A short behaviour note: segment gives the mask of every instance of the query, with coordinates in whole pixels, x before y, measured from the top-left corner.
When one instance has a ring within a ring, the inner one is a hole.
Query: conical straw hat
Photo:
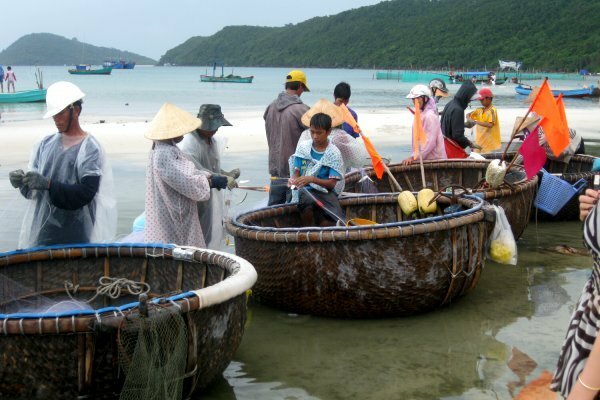
[[[169,103],[164,103],[152,121],[146,134],[145,137],[152,140],[164,140],[179,137],[198,129],[202,123],[201,119],[195,117],[186,111]]]
[[[344,122],[343,116],[341,112],[337,106],[331,102],[325,99],[321,99],[314,105],[302,116],[301,121],[306,127],[310,127],[310,120],[315,114],[322,113],[329,115],[332,119],[332,127],[336,127],[340,125]]]
[[[519,132],[526,128],[530,131],[534,128],[540,120],[540,118],[538,117],[528,117],[526,121],[522,124],[520,130],[519,128]],[[518,129],[524,118],[525,117],[516,117],[516,119],[513,128],[513,135],[517,133],[518,133],[516,130]]]

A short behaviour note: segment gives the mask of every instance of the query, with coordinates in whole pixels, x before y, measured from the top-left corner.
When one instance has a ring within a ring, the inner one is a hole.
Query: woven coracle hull
[[[537,177],[531,180],[517,183],[511,187],[504,185],[498,189],[481,189],[476,191],[488,202],[502,207],[511,226],[515,239],[520,238],[524,231],[529,221],[531,209],[537,186]],[[459,185],[469,189],[474,187],[484,178],[489,161],[479,160],[442,160],[438,161],[424,161],[425,179],[428,187],[436,191],[450,185]],[[412,163],[411,165],[405,166],[401,164],[390,164],[389,168],[403,190],[418,191],[423,188],[419,163]],[[383,193],[395,191],[386,172],[381,180],[377,179],[372,168],[368,168],[364,171],[375,183],[379,192]],[[346,192],[359,192],[358,182],[362,177],[361,172],[357,171],[346,175]],[[517,171],[522,171],[522,167],[517,167]]]
[[[368,197],[343,199],[341,203],[348,218],[366,218],[387,223],[365,227],[305,228],[295,229],[290,227],[297,223],[298,214],[294,205],[270,207],[240,215],[228,224],[227,229],[235,238],[236,254],[249,260],[257,269],[258,279],[253,291],[259,301],[290,312],[330,317],[359,318],[394,317],[421,313],[446,305],[475,287],[479,279],[484,262],[486,241],[492,224],[487,222],[488,212],[481,207],[458,216],[429,222],[425,220],[394,223],[402,215],[394,195],[375,195]],[[472,207],[477,201],[460,200]]]
[[[582,154],[577,154],[572,157],[568,163],[551,160],[548,159],[544,167],[549,173],[556,174],[560,174],[560,178],[573,185],[580,179],[585,179],[588,183],[589,188],[593,183],[594,172],[592,172],[593,161],[598,157]],[[532,205],[531,220],[536,218],[541,221],[572,221],[579,220],[579,204],[578,195],[574,195],[558,213],[554,216],[536,208]],[[483,155],[487,158],[492,159],[501,157],[502,153],[489,153]],[[515,153],[508,153],[506,159],[510,160],[514,157]],[[538,175],[538,182],[541,183],[541,171]]]
[[[31,289],[31,294],[50,296],[64,290],[65,280],[79,285],[81,299],[92,297],[91,290],[102,276],[118,277],[147,282],[150,286],[151,298],[160,292],[166,300],[157,305],[148,304],[150,318],[153,314],[153,307],[171,307],[184,317],[187,341],[186,348],[185,375],[178,378],[182,380],[184,398],[206,386],[227,367],[241,341],[246,317],[246,291],[253,285],[256,275],[251,265],[237,257],[198,249],[179,250],[172,246],[131,246],[91,245],[65,248],[46,248],[15,252],[0,257],[0,275]],[[138,304],[118,311],[66,316],[26,317],[20,318],[14,314],[0,314],[0,398],[82,398],[105,399],[118,397],[125,379],[124,372],[119,366],[120,330],[125,320],[132,321],[141,317]],[[227,296],[214,296],[215,291],[229,292]],[[234,280],[239,285],[236,290],[230,290]],[[135,296],[129,295],[129,305],[136,301]],[[101,305],[110,308],[105,299]]]

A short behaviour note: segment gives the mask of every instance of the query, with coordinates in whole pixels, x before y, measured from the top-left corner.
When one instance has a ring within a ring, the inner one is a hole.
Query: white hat
[[[195,130],[201,126],[202,120],[193,116],[193,115],[186,111],[169,103],[164,103],[152,121],[145,137],[152,140],[162,140],[171,139],[182,136]]]
[[[406,97],[406,98],[413,99],[424,96],[431,97],[431,91],[429,87],[425,85],[419,84],[420,85],[415,85],[410,91],[410,92]]]
[[[75,84],[65,81],[59,81],[49,86],[47,90],[46,101],[47,107],[47,111],[44,116],[44,118],[49,118],[54,116],[59,113],[67,107],[77,101],[82,99],[86,95]]]

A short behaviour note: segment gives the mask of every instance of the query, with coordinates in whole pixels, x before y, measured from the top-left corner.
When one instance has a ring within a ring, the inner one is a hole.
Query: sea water
[[[512,399],[524,385],[539,376],[542,371],[554,369],[570,316],[592,266],[590,257],[558,254],[555,249],[558,244],[582,248],[581,222],[531,224],[518,244],[519,258],[517,267],[487,262],[478,285],[472,292],[439,310],[413,317],[375,320],[338,320],[291,314],[250,302],[245,334],[233,361],[219,380],[196,398],[201,399],[489,399]],[[69,76],[66,67],[43,67],[45,85],[62,79],[76,82],[86,93],[85,112],[94,116],[151,118],[164,101],[170,101],[193,112],[203,103],[219,103],[226,109],[245,110],[260,113],[282,88],[286,68],[235,68],[234,74],[256,76],[253,84],[216,84],[199,82],[199,75],[206,72],[204,67],[137,67],[131,71],[115,70],[111,76]],[[302,96],[308,105],[322,97],[331,99],[333,87],[343,79],[353,85],[352,105],[365,111],[409,105],[404,97],[412,85],[400,82],[373,80],[373,70],[326,70],[306,69],[311,92]],[[144,167],[126,160],[113,160],[113,166],[119,209],[119,234],[128,233],[134,218],[143,210]],[[5,179],[0,179],[0,244],[14,248],[19,225],[10,206],[19,195]],[[223,168],[242,167],[243,179],[251,179],[253,183],[265,178],[266,154],[249,153],[223,158]],[[3,121],[40,119],[45,109],[44,104],[0,106]],[[264,203],[266,194],[235,190],[232,207],[241,210]],[[494,88],[499,106],[523,106],[510,85]],[[33,68],[16,66],[18,89],[34,88]],[[573,100],[570,107],[592,108],[599,105],[593,101]],[[403,159],[409,149],[388,149],[393,159]],[[7,177],[10,167],[0,162],[0,177]],[[450,85],[454,92],[459,86]]]
[[[200,74],[212,74],[212,69],[205,67],[167,67],[137,66],[132,70],[113,70],[111,75],[69,75],[68,66],[60,67],[41,67],[45,87],[56,81],[67,80],[76,84],[86,93],[85,106],[85,115],[137,117],[151,118],[166,100],[194,113],[202,103],[220,104],[225,110],[262,112],[283,88],[283,83],[289,68],[225,68],[225,75],[232,73],[243,76],[254,76],[253,84],[219,83],[200,83]],[[304,69],[310,90],[301,97],[305,103],[312,104],[321,98],[333,100],[333,87],[342,80],[350,83],[352,90],[351,106],[361,109],[402,109],[412,103],[405,96],[415,84],[428,82],[407,82],[374,79],[376,71],[353,69],[309,69]],[[3,121],[35,119],[41,118],[45,110],[45,103],[28,104],[0,104],[0,113]],[[494,104],[498,107],[522,107],[524,96],[515,94],[515,84],[509,82],[491,88],[495,95]],[[36,89],[35,67],[14,66],[17,79],[17,90]],[[552,88],[580,88],[585,85],[594,84],[598,87],[597,76],[584,81],[551,81]],[[567,99],[567,107],[586,108],[599,106],[597,100]],[[451,93],[455,93],[461,85],[447,84]],[[540,81],[528,81],[534,85]]]

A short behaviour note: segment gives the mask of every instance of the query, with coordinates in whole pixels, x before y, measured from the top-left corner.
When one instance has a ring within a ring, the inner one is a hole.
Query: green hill
[[[318,17],[297,24],[274,28],[243,26],[229,26],[209,37],[194,37],[165,53],[158,62],[182,65],[210,65],[216,59],[224,61],[227,65],[248,66],[399,68],[470,68],[497,65],[498,59],[523,61],[525,67],[550,70],[600,69],[600,63],[600,26],[596,23],[600,12],[600,0],[392,0],[326,17]]]
[[[101,64],[107,59],[121,59],[134,61],[139,64],[155,64],[156,60],[133,53],[112,48],[99,47],[80,42],[76,38],[68,39],[57,35],[46,33],[33,33],[20,38],[0,53],[0,64],[9,65],[72,65],[81,63],[88,64]]]

